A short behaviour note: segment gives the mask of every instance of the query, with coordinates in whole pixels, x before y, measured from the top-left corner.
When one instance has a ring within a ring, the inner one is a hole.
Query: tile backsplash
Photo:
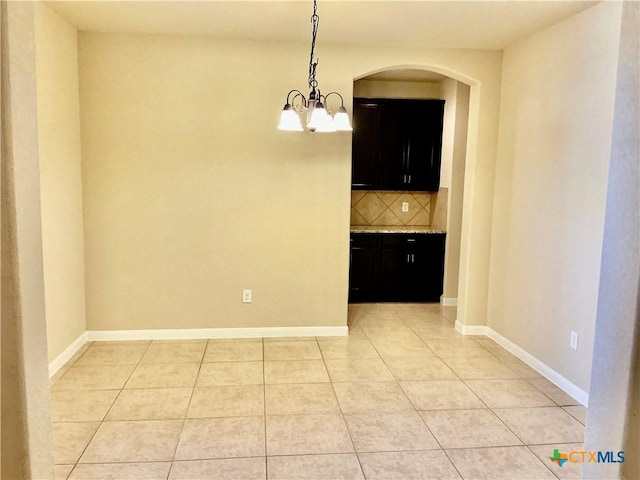
[[[354,190],[351,194],[351,225],[371,225],[394,226],[406,225],[411,226],[428,226],[432,224],[432,203],[435,199],[435,194],[418,192],[394,191],[372,191]],[[408,212],[402,212],[402,205],[405,201],[408,205]]]

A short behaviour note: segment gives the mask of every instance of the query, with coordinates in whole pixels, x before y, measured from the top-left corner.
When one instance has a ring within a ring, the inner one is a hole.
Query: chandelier
[[[321,94],[316,77],[316,70],[319,60],[314,58],[315,45],[319,22],[319,17],[317,13],[317,2],[314,0],[313,15],[311,16],[312,30],[311,51],[310,55],[308,84],[310,91],[307,99],[301,91],[295,89],[290,91],[287,96],[286,103],[281,114],[280,122],[277,129],[287,131],[304,131],[301,119],[302,115],[306,114],[306,128],[312,132],[323,132],[352,131],[348,115],[344,105],[344,98],[338,92],[331,92],[326,95]],[[327,100],[334,95],[340,98],[340,106],[333,117],[327,105]]]

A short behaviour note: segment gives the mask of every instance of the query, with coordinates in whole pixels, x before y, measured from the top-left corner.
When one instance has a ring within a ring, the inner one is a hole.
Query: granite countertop
[[[439,234],[446,233],[443,229],[435,229],[430,226],[372,226],[352,225],[350,228],[351,233],[399,233],[422,234]]]

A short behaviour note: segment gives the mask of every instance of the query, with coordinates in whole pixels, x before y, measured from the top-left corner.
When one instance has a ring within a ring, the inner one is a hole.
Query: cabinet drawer
[[[361,233],[357,234],[351,234],[350,239],[351,247],[361,248],[372,247],[377,247],[379,244],[379,235],[374,233],[370,234],[366,233]]]
[[[425,243],[426,237],[431,234],[421,234],[417,235],[413,234],[382,234],[382,247],[409,247],[421,245]]]

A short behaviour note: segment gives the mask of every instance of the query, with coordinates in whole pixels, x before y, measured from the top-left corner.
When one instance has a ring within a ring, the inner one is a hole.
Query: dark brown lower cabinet
[[[438,302],[442,293],[444,262],[445,234],[437,233],[411,234],[381,233],[353,233],[351,237],[351,251],[349,297],[350,303],[369,302]]]
[[[380,266],[379,241],[378,235],[352,235],[350,241],[350,266],[349,289],[349,301],[358,302],[363,302],[370,301],[369,299],[374,298],[378,289],[378,282]]]

